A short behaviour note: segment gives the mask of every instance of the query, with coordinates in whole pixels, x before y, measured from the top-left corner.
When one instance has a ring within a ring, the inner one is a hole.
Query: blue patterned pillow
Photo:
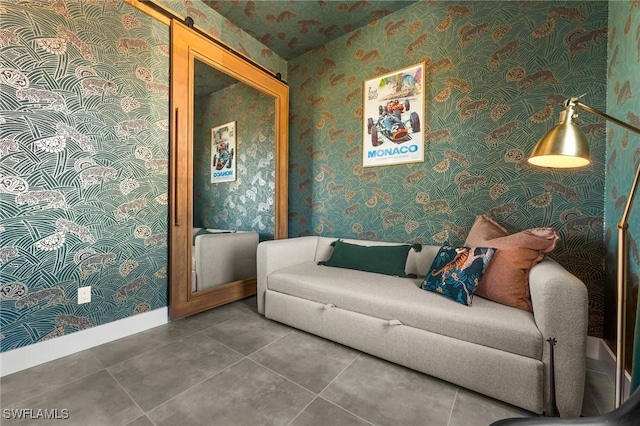
[[[423,289],[439,293],[464,305],[471,306],[474,292],[496,249],[479,247],[475,248],[442,246],[438,252],[422,285]]]

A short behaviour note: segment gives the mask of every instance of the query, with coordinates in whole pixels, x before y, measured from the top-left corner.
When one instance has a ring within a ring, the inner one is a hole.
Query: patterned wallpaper
[[[346,1],[270,0],[266,1],[244,0],[223,1],[215,0],[201,0],[207,5],[234,23],[242,23],[242,27],[252,36],[288,60],[326,43],[367,24],[374,20],[379,19],[413,3],[418,0],[404,0]]]
[[[273,239],[275,232],[275,211],[273,194],[275,189],[275,141],[274,116],[275,104],[274,99],[243,83],[238,83],[209,96],[197,98],[195,109],[203,112],[197,119],[196,128],[196,144],[194,148],[194,226],[227,229],[254,230],[260,234],[260,240]],[[236,120],[237,132],[237,149],[235,153],[237,164],[237,178],[235,182],[211,183],[211,128]]]
[[[198,28],[206,32],[259,64],[274,73],[280,73],[283,79],[287,80],[287,61],[279,56],[272,50],[251,36],[207,5],[208,1],[198,0],[154,0],[159,4],[179,15],[191,17]]]
[[[611,115],[640,128],[640,99],[637,95],[640,90],[640,3],[636,1],[618,1],[609,3],[609,48],[607,73],[608,81],[607,112]],[[607,250],[607,300],[612,301],[608,306],[606,320],[607,326],[606,335],[615,339],[616,310],[615,299],[616,295],[617,253],[617,223],[620,219],[626,202],[636,168],[640,162],[640,136],[614,124],[608,124],[608,131],[606,169],[607,177],[604,201],[605,211],[605,242]],[[640,241],[640,195],[637,195],[629,219],[628,253],[629,265],[628,275],[629,279],[627,313],[627,352],[631,352],[640,277],[640,258],[638,245]]]
[[[462,244],[477,214],[489,213],[512,232],[536,226],[554,226],[563,238],[552,256],[586,283],[590,296],[590,335],[601,336],[603,326],[604,287],[603,208],[605,142],[605,122],[584,114],[580,119],[592,142],[593,165],[576,171],[545,170],[528,166],[524,160],[540,136],[555,123],[565,97],[587,93],[584,101],[601,110],[606,108],[607,38],[607,2],[431,2],[414,4],[289,62],[289,78],[291,89],[290,165],[290,235],[321,235],[395,241],[415,241],[433,244]],[[422,61],[426,62],[425,163],[369,168],[362,168],[363,111],[363,81]]]
[[[0,0],[0,276],[0,348],[2,352],[106,323],[167,305],[167,244],[169,28],[119,0],[46,1]],[[227,21],[222,38],[234,48],[249,53],[257,62],[286,76],[286,62]],[[198,23],[222,22],[223,18],[199,1],[200,12],[189,11]],[[78,287],[92,285],[92,303],[76,305]],[[194,7],[192,1],[168,2],[178,9]]]
[[[118,1],[44,2],[1,0],[0,5],[0,159],[0,262],[1,352],[152,310],[167,305],[167,248],[168,28]],[[77,305],[77,288],[92,285],[92,303]]]

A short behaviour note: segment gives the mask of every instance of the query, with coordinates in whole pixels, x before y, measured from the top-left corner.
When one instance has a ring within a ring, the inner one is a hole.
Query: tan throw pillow
[[[497,249],[496,253],[487,268],[476,290],[475,295],[506,305],[532,312],[532,307],[529,289],[529,270],[543,259],[545,254],[550,252],[554,249],[559,238],[558,233],[552,228],[534,228],[519,232],[511,235],[490,216],[484,215],[477,217],[465,241],[466,246],[476,246],[489,247]]]

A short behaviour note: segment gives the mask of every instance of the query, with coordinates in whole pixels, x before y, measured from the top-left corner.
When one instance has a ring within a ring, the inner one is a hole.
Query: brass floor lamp
[[[579,97],[572,97],[566,101],[566,109],[561,113],[560,123],[547,132],[539,141],[527,161],[534,165],[555,168],[571,168],[585,166],[590,163],[588,143],[584,133],[571,121],[577,116],[575,110],[577,108],[601,117],[640,135],[640,129],[578,102]],[[617,225],[618,230],[617,263],[617,314],[616,359],[615,408],[620,406],[623,398],[624,378],[625,371],[624,366],[624,335],[626,327],[625,311],[627,280],[628,256],[627,238],[628,226],[627,220],[640,179],[640,163],[638,165],[622,216]]]

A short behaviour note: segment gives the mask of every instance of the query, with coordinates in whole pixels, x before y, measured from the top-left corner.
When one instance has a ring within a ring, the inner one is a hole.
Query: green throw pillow
[[[365,271],[400,277],[407,277],[405,270],[408,254],[412,246],[408,245],[380,246],[363,246],[346,243],[340,240],[338,240],[332,243],[333,251],[329,260],[318,262],[321,265]]]

